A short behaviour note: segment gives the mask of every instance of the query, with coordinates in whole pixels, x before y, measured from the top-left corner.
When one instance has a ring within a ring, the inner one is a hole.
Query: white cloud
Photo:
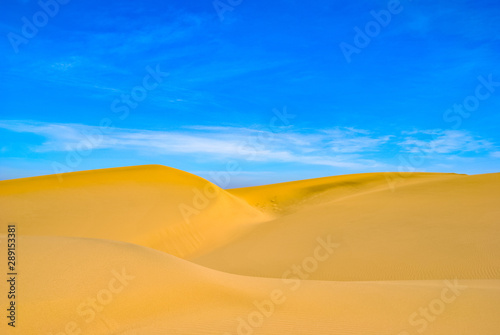
[[[379,151],[380,146],[388,142],[393,137],[389,135],[377,137],[367,136],[371,133],[369,131],[350,128],[346,128],[342,129],[338,129],[327,131],[331,138],[328,142],[328,145],[333,152],[338,153],[355,153],[373,151]]]
[[[444,159],[460,158],[462,153],[473,152],[487,152],[494,148],[493,144],[483,139],[476,137],[465,131],[451,130],[426,130],[405,132],[398,138],[394,135],[374,135],[369,131],[351,128],[342,128],[322,130],[307,130],[297,131],[292,128],[278,129],[274,132],[267,128],[259,129],[240,127],[224,127],[190,126],[175,130],[147,130],[114,128],[103,131],[100,127],[77,124],[56,124],[27,121],[0,121],[0,127],[11,131],[32,133],[43,137],[43,143],[30,148],[36,152],[72,151],[77,150],[91,151],[99,149],[126,150],[148,155],[184,155],[197,156],[207,160],[223,160],[232,159],[252,162],[287,163],[294,163],[352,169],[387,168],[388,166],[373,158],[374,152],[382,159],[385,153],[382,149],[384,145],[400,146],[405,152],[422,152],[439,155]],[[499,151],[490,153],[491,157],[500,157]]]
[[[301,133],[281,130],[277,134],[269,129],[260,129],[229,127],[212,127],[196,126],[174,131],[123,129],[118,128],[104,132],[98,127],[76,124],[54,124],[39,122],[17,121],[2,121],[0,127],[12,131],[33,133],[44,137],[45,141],[31,150],[38,152],[106,149],[123,150],[130,150],[158,155],[187,154],[195,154],[214,159],[221,159],[231,158],[259,162],[285,162],[358,169],[381,166],[379,162],[361,157],[363,152],[376,150],[379,145],[385,143],[390,137],[371,138],[365,135],[365,131],[351,129],[320,131]]]
[[[488,141],[472,135],[468,131],[452,130],[424,130],[420,131],[405,132],[406,134],[415,136],[408,136],[401,142],[398,144],[405,150],[409,152],[421,152],[439,154],[444,154],[466,152],[475,152],[488,150],[493,147],[492,143]]]

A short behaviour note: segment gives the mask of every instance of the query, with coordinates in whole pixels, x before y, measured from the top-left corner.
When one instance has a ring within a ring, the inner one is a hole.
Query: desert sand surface
[[[5,315],[0,326],[0,334],[55,335],[89,334],[124,335],[171,334],[267,334],[351,334],[404,335],[423,334],[452,335],[463,334],[500,335],[500,174],[470,175],[431,173],[374,173],[346,175],[237,189],[224,190],[197,176],[165,166],[149,165],[0,181],[0,243],[2,255],[7,253],[7,226],[15,223],[17,230],[17,319],[15,329],[6,325],[8,282],[2,279],[0,300]],[[7,260],[5,256],[1,268],[7,274]]]

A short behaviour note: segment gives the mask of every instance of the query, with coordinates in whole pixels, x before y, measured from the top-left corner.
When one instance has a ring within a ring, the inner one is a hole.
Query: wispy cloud
[[[405,151],[412,152],[421,152],[439,154],[460,153],[486,151],[493,148],[493,143],[475,136],[464,130],[418,130],[420,131],[405,132],[408,136],[401,142],[399,144]]]
[[[497,147],[491,142],[473,135],[467,131],[451,130],[424,130],[408,131],[391,135],[375,134],[367,130],[352,128],[318,129],[306,129],[296,130],[291,127],[283,127],[274,129],[264,128],[217,126],[188,126],[175,130],[152,130],[113,128],[106,131],[98,127],[79,124],[71,124],[8,120],[0,122],[0,128],[20,133],[29,133],[41,136],[43,140],[34,146],[32,142],[27,144],[31,151],[42,154],[53,152],[88,151],[103,149],[132,152],[136,155],[199,157],[211,162],[226,161],[230,159],[258,163],[292,163],[360,170],[377,168],[384,169],[390,168],[391,153],[396,150],[413,153],[423,152],[441,160],[436,163],[445,163],[454,159],[474,159],[469,155],[474,152],[474,157],[485,156],[496,158],[500,157]]]
[[[375,150],[389,139],[389,136],[373,137],[368,136],[366,131],[351,129],[341,129],[305,132],[301,133],[289,131],[276,133],[272,131],[248,128],[228,127],[191,127],[176,131],[121,129],[116,128],[104,134],[98,127],[76,124],[54,124],[39,122],[17,121],[1,121],[0,128],[13,131],[36,134],[44,137],[44,142],[40,145],[31,148],[34,152],[40,152],[105,149],[129,150],[158,155],[198,154],[213,159],[224,159],[231,158],[257,162],[284,162],[358,169],[381,166],[380,162],[365,157],[363,153]],[[357,139],[356,134],[360,135]]]
[[[332,138],[327,142],[333,152],[340,153],[354,153],[372,151],[378,151],[382,145],[388,142],[393,136],[389,135],[376,137],[370,136],[370,132],[351,128],[347,128],[343,129],[338,129],[327,131],[327,134]]]

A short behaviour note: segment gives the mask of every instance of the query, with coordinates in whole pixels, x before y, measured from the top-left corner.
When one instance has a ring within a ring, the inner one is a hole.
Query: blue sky
[[[0,180],[80,170],[146,164],[161,164],[192,172],[228,188],[341,174],[384,171],[426,171],[476,174],[499,171],[500,72],[499,59],[500,4],[496,1],[426,1],[274,1],[248,0],[192,1],[121,1],[117,2],[62,0],[23,1],[5,0],[0,11],[0,140]]]

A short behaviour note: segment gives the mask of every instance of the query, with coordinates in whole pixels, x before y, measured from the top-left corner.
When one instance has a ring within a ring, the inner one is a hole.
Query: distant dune
[[[375,173],[338,176],[238,189],[224,190],[197,176],[169,167],[151,165],[82,172],[0,181],[0,244],[6,256],[6,225],[16,223],[18,238],[18,317],[16,329],[8,327],[3,315],[0,334],[53,335],[89,334],[124,335],[173,334],[267,335],[294,334],[455,335],[459,334],[500,335],[500,174],[469,175],[426,173]],[[0,303],[7,307],[7,282],[2,279]]]

